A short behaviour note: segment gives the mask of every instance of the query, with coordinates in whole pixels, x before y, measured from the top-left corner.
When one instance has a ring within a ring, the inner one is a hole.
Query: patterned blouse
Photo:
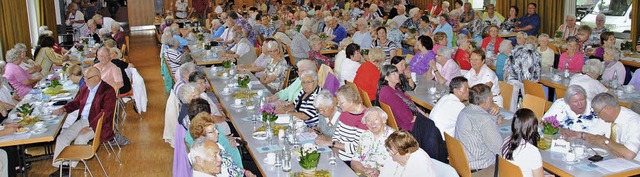
[[[514,27],[515,29],[515,24],[518,20],[518,18],[511,19],[511,20],[507,18],[506,17],[504,21],[501,25],[501,29],[509,31],[513,31]]]
[[[277,63],[273,64],[274,59],[270,58],[269,62],[265,62],[267,63],[264,73],[268,76],[276,76],[275,80],[267,84],[270,88],[277,90],[281,87],[282,83],[285,78],[286,72],[288,68],[288,65],[285,59],[280,59]]]
[[[258,27],[259,34],[263,35],[265,37],[269,37],[275,34],[276,30],[275,26],[273,26],[267,27],[261,24],[256,25],[256,27],[257,29]]]
[[[404,38],[403,34],[400,30],[396,29],[390,29],[387,34],[387,39],[391,41],[399,46]]]
[[[385,141],[390,135],[395,130],[385,125],[382,135],[375,136],[370,130],[368,130],[362,133],[360,137],[359,144],[351,161],[357,161],[362,163],[366,167],[371,167],[376,169],[380,169],[384,164],[381,163],[390,158],[390,156],[385,146]]]
[[[419,19],[415,21],[414,22],[413,18],[409,18],[400,26],[403,28],[409,28],[414,27],[412,28],[418,29],[420,24],[420,19]]]
[[[296,111],[299,112],[303,113],[309,117],[309,119],[304,121],[306,123],[307,127],[315,127],[318,122],[318,114],[317,110],[313,104],[315,99],[315,96],[321,91],[321,87],[316,87],[316,89],[305,98],[302,97],[305,95],[304,89],[301,89],[296,98],[293,105]]]
[[[481,19],[476,19],[470,22],[469,23],[469,27],[468,27],[472,37],[478,36],[482,37],[482,36],[484,33],[486,26],[487,28],[487,23]]]
[[[543,117],[556,116],[556,118],[560,123],[561,127],[564,128],[575,131],[583,132],[587,132],[593,134],[602,134],[606,132],[610,126],[604,125],[606,123],[597,117],[593,109],[591,108],[590,101],[587,101],[585,113],[578,114],[571,110],[570,106],[562,99],[557,99],[552,105]]]
[[[541,55],[534,48],[529,45],[520,45],[515,47],[512,51],[512,56],[507,59],[504,66],[504,71],[509,73],[505,79],[507,81],[512,80],[516,80],[521,82],[524,80],[528,80],[536,82],[539,81],[541,72],[541,60],[540,62]]]
[[[222,169],[226,169],[230,177],[240,177],[244,176],[244,175],[241,168],[234,163],[231,156],[222,146],[218,144],[221,150],[220,154],[222,158],[221,163]]]
[[[248,21],[244,18],[238,18],[235,25],[237,26],[241,26],[244,31],[246,31],[246,36],[249,41],[253,45],[255,45],[255,42],[257,38],[257,36],[256,32]]]
[[[319,51],[309,50],[309,60],[311,60],[315,62],[317,67],[319,68],[322,64],[324,64],[331,67],[332,69],[334,66],[334,62],[332,58],[322,55]]]
[[[436,56],[432,49],[427,52],[422,54],[422,51],[418,51],[415,55],[413,59],[408,64],[411,69],[411,71],[415,72],[419,75],[421,75],[428,71],[430,68],[429,63],[431,60],[435,60],[435,56]]]

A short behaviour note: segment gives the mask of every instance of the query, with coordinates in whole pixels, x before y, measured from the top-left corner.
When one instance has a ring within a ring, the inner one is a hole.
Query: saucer
[[[30,128],[26,127],[22,127],[22,129],[21,127],[22,131],[18,131],[21,129],[15,130],[17,131],[13,134],[23,134],[29,132]]]
[[[252,137],[255,139],[260,140],[266,140],[267,138],[267,133],[264,131],[260,131],[252,133]]]
[[[603,149],[599,148],[587,148],[589,149],[585,149],[585,154],[589,154],[589,156],[592,156],[596,154],[597,151],[597,154],[603,157],[605,157],[609,155],[609,152]]]
[[[263,162],[270,165],[276,164],[274,163],[276,162],[273,162],[269,163],[266,157],[265,159],[264,157]]]
[[[231,107],[236,108],[240,108],[244,107],[244,104],[237,105],[235,104],[231,104],[230,103]]]
[[[567,161],[563,159],[561,160],[564,162],[568,164],[575,164],[581,161],[580,160],[580,159],[577,158],[573,161]]]
[[[42,128],[32,130],[31,133],[33,134],[37,134],[35,135],[40,134],[41,134],[47,131],[47,128],[42,127]]]

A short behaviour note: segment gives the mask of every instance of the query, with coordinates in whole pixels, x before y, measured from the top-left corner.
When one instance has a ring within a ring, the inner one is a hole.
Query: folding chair
[[[108,175],[102,163],[97,154],[97,150],[99,149],[101,141],[100,139],[104,117],[104,112],[101,117],[98,121],[94,136],[94,139],[91,145],[71,145],[64,148],[55,160],[56,161],[81,161],[84,165],[85,174],[88,171],[91,176],[94,177],[86,162],[86,160],[96,157],[106,177]],[[59,165],[60,171],[62,171],[62,165]],[[71,170],[69,170],[69,176],[71,176]],[[62,173],[59,174],[62,176]]]

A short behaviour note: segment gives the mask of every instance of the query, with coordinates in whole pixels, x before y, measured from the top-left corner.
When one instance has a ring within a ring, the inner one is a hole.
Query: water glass
[[[336,165],[336,158],[337,160],[335,152],[332,150],[331,151],[329,154],[330,155],[329,160],[329,164],[332,165]]]
[[[281,160],[284,152],[283,151],[279,151],[281,152],[276,154],[276,158],[274,166],[277,167],[283,166],[282,165],[282,160]]]

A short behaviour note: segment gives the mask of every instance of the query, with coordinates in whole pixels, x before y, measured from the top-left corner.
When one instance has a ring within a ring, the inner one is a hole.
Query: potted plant
[[[273,130],[274,130],[274,123],[278,118],[277,113],[275,109],[275,105],[273,104],[264,104],[259,110],[260,114],[261,112],[263,122],[265,123],[264,126],[266,133],[267,131],[268,136],[275,134]]]
[[[239,88],[248,88],[248,84],[250,83],[250,80],[248,75],[240,74],[242,75],[238,75],[237,83],[238,83]]]
[[[227,60],[229,59],[222,61],[222,67],[226,69],[227,70],[229,70],[231,67],[231,62],[232,64],[231,60]]]
[[[318,36],[320,39],[324,41],[324,40],[328,39],[328,36],[324,33],[320,33]]]
[[[548,135],[555,135],[558,133],[560,126],[560,122],[557,120],[555,115],[553,116],[551,116],[543,118],[542,122],[543,126],[543,131],[542,129],[543,134]]]
[[[318,164],[320,156],[320,154],[317,149],[318,149],[317,146],[311,143],[306,143],[302,145],[301,153],[299,163],[302,168],[304,173],[309,174],[313,174]]]
[[[50,85],[46,88],[45,93],[45,94],[50,95],[56,95],[60,93],[63,87],[61,83],[60,83],[58,78],[53,78],[51,81]]]

